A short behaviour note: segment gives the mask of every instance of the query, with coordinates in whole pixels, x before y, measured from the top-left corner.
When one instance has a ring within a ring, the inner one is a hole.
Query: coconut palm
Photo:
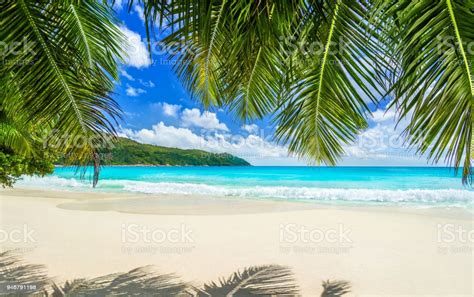
[[[149,39],[153,38],[155,25],[172,30],[161,40],[170,50],[170,58],[176,60],[176,72],[195,98],[206,106],[226,106],[240,121],[269,116],[274,119],[276,140],[288,146],[290,153],[316,163],[336,164],[345,149],[367,125],[367,120],[371,115],[368,103],[377,104],[379,98],[390,97],[400,119],[409,119],[404,135],[409,145],[435,162],[445,158],[456,168],[463,167],[463,183],[472,183],[471,165],[474,151],[472,106],[474,98],[472,2],[457,0],[290,0],[286,1],[270,0],[185,0],[128,0],[128,6],[143,5]],[[119,114],[118,106],[110,97],[123,43],[111,5],[114,1],[70,0],[60,1],[10,0],[0,3],[0,38],[7,45],[27,44],[27,50],[14,49],[3,52],[0,77],[3,88],[1,96],[19,103],[14,105],[13,114],[20,114],[38,127],[51,126],[55,132],[47,143],[63,148],[70,160],[85,165],[92,159],[97,170],[99,163],[96,147],[109,135],[114,135],[114,122]],[[79,135],[87,140],[83,147],[73,144]],[[12,144],[16,142],[5,137],[1,141]],[[18,142],[12,149],[21,151]],[[62,141],[65,134],[70,141]]]
[[[367,118],[371,115],[367,102],[378,103],[378,98],[393,98],[391,107],[398,111],[399,120],[408,119],[409,123],[404,134],[409,145],[435,162],[445,157],[456,169],[463,165],[463,182],[472,183],[471,165],[473,156],[472,106],[474,101],[473,53],[471,48],[474,41],[472,1],[454,0],[328,0],[254,1],[250,0],[170,1],[130,0],[129,5],[144,5],[148,33],[159,23],[173,31],[162,40],[172,51],[171,58],[177,60],[176,72],[195,97],[206,106],[228,106],[240,120],[272,116],[276,127],[276,139],[288,146],[291,153],[317,163],[335,164],[344,151],[344,146],[352,142],[360,131],[367,127]],[[301,50],[300,45],[316,45],[316,51]]]
[[[0,109],[2,113],[15,115],[14,119],[25,129],[24,121],[32,128],[50,129],[51,134],[47,139],[46,147],[53,146],[65,154],[70,162],[85,165],[92,161],[96,169],[94,182],[97,180],[99,163],[97,147],[106,135],[114,134],[114,124],[119,115],[119,106],[110,96],[114,85],[112,80],[117,79],[117,66],[121,59],[124,39],[118,28],[118,22],[112,10],[100,1],[81,1],[77,0],[53,1],[10,0],[0,2],[0,39],[6,47],[2,52],[2,62],[0,66],[0,80],[2,84]],[[30,146],[25,146],[18,133],[5,133],[12,126],[2,120],[0,144],[21,155],[25,155]]]

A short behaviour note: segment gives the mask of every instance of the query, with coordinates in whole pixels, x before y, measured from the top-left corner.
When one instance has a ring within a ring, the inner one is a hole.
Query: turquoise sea
[[[406,204],[419,204],[426,205],[439,204],[473,206],[474,190],[462,186],[460,175],[456,176],[453,169],[436,167],[254,167],[125,167],[112,166],[102,168],[101,177],[97,188],[93,189],[87,177],[82,181],[74,168],[56,168],[54,175],[41,178],[26,177],[18,184],[23,187],[38,187],[52,189],[87,191],[127,192],[132,193],[198,195],[242,197],[268,199],[283,199],[306,200],[321,202],[389,203]]]

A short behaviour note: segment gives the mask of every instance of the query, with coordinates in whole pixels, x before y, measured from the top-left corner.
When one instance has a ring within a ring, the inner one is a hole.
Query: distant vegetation
[[[105,165],[135,165],[139,164],[148,165],[179,165],[183,166],[187,165],[200,166],[249,166],[250,164],[246,161],[230,154],[224,153],[220,154],[207,152],[200,150],[188,150],[158,146],[147,144],[142,144],[126,138],[119,138],[112,148],[101,151],[101,157]]]

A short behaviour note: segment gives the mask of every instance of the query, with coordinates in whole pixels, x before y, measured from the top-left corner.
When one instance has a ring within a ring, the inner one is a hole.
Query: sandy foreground
[[[321,282],[326,279],[351,281],[353,291],[349,296],[474,296],[474,218],[471,211],[459,208],[426,208],[383,206],[374,207],[321,205],[310,203],[254,200],[234,198],[116,194],[66,192],[26,189],[0,190],[0,250],[19,249],[27,262],[46,265],[50,275],[55,276],[58,281],[82,277],[91,277],[117,272],[124,272],[140,266],[154,265],[159,272],[179,274],[184,280],[199,284],[226,276],[240,268],[253,265],[276,264],[289,266],[294,272],[303,296],[318,296],[321,292]]]

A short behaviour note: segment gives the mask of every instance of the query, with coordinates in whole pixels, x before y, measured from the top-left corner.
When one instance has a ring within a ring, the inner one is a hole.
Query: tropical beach
[[[72,169],[58,168],[55,177],[47,177],[44,185],[40,179],[24,180],[14,189],[3,191],[0,200],[2,215],[1,223],[4,230],[22,230],[26,225],[31,236],[28,240],[9,244],[3,249],[17,249],[27,262],[44,265],[57,282],[84,277],[90,278],[149,265],[161,273],[175,273],[183,279],[199,286],[211,280],[217,280],[245,267],[275,264],[290,267],[303,296],[321,295],[324,280],[345,280],[351,283],[351,296],[471,296],[474,261],[472,239],[474,208],[472,203],[473,193],[462,189],[443,192],[442,187],[457,179],[444,168],[244,168],[161,168],[138,167],[132,168],[110,167],[104,169],[102,182],[94,192],[87,187],[89,181],[76,180]],[[322,178],[327,187],[351,171],[352,175],[345,178],[355,180],[358,175],[360,188],[366,180],[371,180],[369,172],[377,171],[378,181],[371,181],[372,187],[396,187],[392,195],[381,189],[364,190],[358,195],[356,189],[348,189],[352,194],[337,194],[344,189],[317,189],[296,199],[298,185],[283,199],[284,191],[269,191],[273,186],[263,181],[279,179],[278,185],[302,182],[304,175],[313,183]],[[250,182],[255,190],[247,195],[237,194],[240,188],[233,185],[234,191],[214,190],[210,185],[183,183],[185,179],[196,181],[198,171],[209,184],[218,184],[215,175],[232,181],[242,186]],[[129,175],[135,169],[135,180],[144,176],[156,182],[140,182],[112,181],[111,177],[122,179],[120,171]],[[394,176],[412,181],[408,191],[396,184]],[[420,188],[430,183],[436,190],[414,193],[416,183]],[[182,187],[169,183],[179,177]],[[117,188],[118,184],[130,184],[128,190]],[[244,182],[249,171],[253,172],[251,181]],[[373,199],[358,200],[357,195],[368,198],[372,192]],[[151,175],[160,175],[160,181]],[[316,196],[326,191],[330,194]],[[140,184],[142,191],[135,191]]]
[[[248,266],[274,264],[286,265],[292,269],[303,296],[319,295],[322,291],[321,282],[328,279],[350,281],[352,296],[471,296],[473,271],[472,243],[467,243],[458,238],[451,240],[450,233],[442,233],[443,226],[473,230],[472,212],[457,208],[410,209],[384,206],[362,207],[332,207],[327,205],[217,198],[156,195],[149,196],[125,194],[89,194],[55,191],[38,191],[17,189],[1,193],[2,228],[21,228],[25,224],[35,231],[32,235],[34,242],[20,243],[9,247],[24,250],[24,257],[29,263],[45,264],[50,274],[58,281],[86,277],[95,277],[113,272],[127,271],[140,266],[154,265],[159,272],[176,274],[196,285],[228,275],[237,270]],[[150,230],[178,230],[184,236],[174,241],[136,237],[139,227],[146,227]],[[295,237],[296,229],[284,230],[305,226],[308,230],[337,231],[339,238]]]
[[[296,296],[474,296],[474,108],[474,7],[472,1],[452,0],[166,0],[87,0],[69,1],[0,0],[0,296],[195,296],[199,297]]]

